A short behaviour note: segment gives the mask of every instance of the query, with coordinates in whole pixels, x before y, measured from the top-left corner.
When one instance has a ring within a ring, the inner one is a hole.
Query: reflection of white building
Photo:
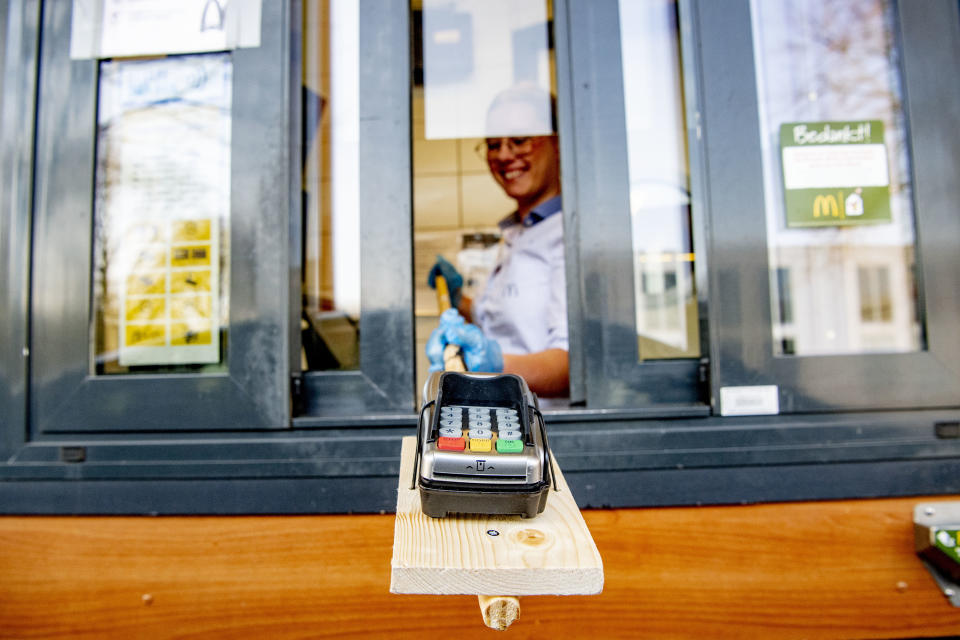
[[[635,185],[631,192],[634,257],[634,278],[637,332],[640,339],[641,359],[663,357],[697,357],[698,353],[698,326],[696,320],[696,301],[694,281],[694,255],[691,247],[689,221],[690,211],[689,196],[678,188],[661,185]]]
[[[775,315],[780,321],[774,324],[774,340],[782,354],[817,355],[846,353],[903,352],[916,349],[920,339],[913,295],[912,250],[894,247],[799,247],[780,249],[773,280],[779,294]],[[796,310],[820,310],[814,313],[798,314]]]

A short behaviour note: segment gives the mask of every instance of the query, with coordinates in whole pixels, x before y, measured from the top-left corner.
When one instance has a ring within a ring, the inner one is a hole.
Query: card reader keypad
[[[437,447],[442,450],[479,452],[518,453],[522,452],[524,447],[522,427],[517,410],[511,408],[450,405],[440,407],[439,428]]]

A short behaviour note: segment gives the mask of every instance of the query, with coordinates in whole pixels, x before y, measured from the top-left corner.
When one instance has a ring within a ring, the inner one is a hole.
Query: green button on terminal
[[[496,444],[496,449],[498,453],[518,453],[523,451],[524,444],[522,440],[513,440],[497,439]]]

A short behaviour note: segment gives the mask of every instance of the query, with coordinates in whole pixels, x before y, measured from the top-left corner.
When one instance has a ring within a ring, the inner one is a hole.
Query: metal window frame
[[[775,416],[735,417],[706,416],[683,405],[655,405],[546,412],[553,450],[581,507],[613,507],[847,498],[960,492],[960,412],[957,407],[900,411],[829,412]],[[291,430],[130,434],[104,433],[53,434],[28,440],[23,422],[3,422],[4,463],[0,465],[0,513],[196,514],[374,512],[394,509],[401,437],[415,433],[416,415],[407,411],[366,411],[349,416],[336,410],[329,414],[295,419]],[[572,62],[562,37],[558,37],[561,128],[566,177],[578,195],[571,220],[590,204],[589,174],[572,163],[571,157],[598,152],[597,137],[574,138],[570,128],[583,126],[584,112],[570,110],[575,91],[563,69]],[[582,351],[570,355],[585,370],[578,385],[591,384],[592,346],[604,343],[603,327],[578,318],[579,309],[571,311],[571,325]],[[557,29],[567,29],[575,0],[557,0]],[[579,287],[591,282],[578,272],[595,264],[577,257],[568,264]],[[724,355],[722,324],[711,324],[713,358]],[[688,2],[692,22],[709,18],[709,3]],[[20,402],[25,414],[26,391],[16,392],[5,382],[3,401]],[[2,158],[31,150],[3,137]],[[953,57],[960,60],[960,23],[953,24]],[[692,38],[702,57],[711,53],[701,33]],[[4,367],[21,361],[9,350],[0,352]],[[0,215],[5,226],[12,215],[29,216],[29,207]],[[387,257],[374,258],[373,266],[385,270],[394,266]],[[944,247],[955,248],[960,238],[941,238]],[[712,40],[731,37],[720,22],[719,31]],[[10,239],[0,245],[9,264]],[[949,272],[952,251],[940,256]],[[714,166],[703,184],[718,179]],[[10,93],[4,96],[4,110],[12,108]],[[23,289],[7,294],[12,299],[26,294]],[[600,382],[609,370],[599,366]]]
[[[22,445],[26,436],[27,376],[29,295],[30,232],[32,200],[36,86],[39,54],[37,34],[39,26],[40,7],[38,1],[12,1],[3,3],[2,32],[4,36],[1,72],[0,113],[0,270],[3,280],[0,290],[0,304],[4,317],[0,327],[0,417],[0,459],[4,459]]]
[[[42,6],[40,76],[38,91],[36,171],[32,278],[30,432],[35,439],[56,432],[276,428],[288,428],[290,411],[289,341],[290,271],[287,265],[291,211],[299,211],[299,192],[290,189],[299,158],[283,140],[291,129],[292,85],[299,91],[299,66],[293,66],[290,52],[300,50],[290,42],[292,2],[288,2],[262,4],[260,47],[232,51],[233,76],[230,230],[230,290],[231,312],[225,374],[94,376],[89,371],[92,253],[88,243],[76,239],[90,237],[93,215],[98,60],[70,60],[69,55],[71,4],[47,2]]]
[[[575,362],[588,408],[660,407],[670,411],[684,410],[688,415],[707,415],[710,410],[703,397],[703,373],[699,358],[639,362],[636,327],[633,252],[631,226],[618,4],[615,0],[600,0],[596,2],[557,2],[556,14],[565,13],[566,38],[558,38],[558,59],[562,56],[569,79],[569,107],[574,117],[561,132],[561,144],[574,147],[565,158],[574,171],[576,184],[573,199],[564,183],[566,224],[576,232],[568,244],[568,254],[576,257],[578,287],[568,299],[578,301],[580,362]],[[700,217],[701,186],[697,181],[700,151],[695,129],[698,95],[693,80],[698,74],[686,51],[692,39],[687,7],[681,11],[681,29],[692,182],[694,246],[702,246],[704,227]],[[696,276],[702,350],[707,351],[710,337],[704,334],[707,290],[705,253],[698,250]]]
[[[777,385],[781,412],[794,413],[957,407],[960,390],[960,341],[950,319],[960,316],[960,294],[957,290],[955,269],[949,257],[960,234],[960,220],[950,208],[960,197],[951,169],[960,161],[960,140],[942,133],[960,125],[960,86],[936,79],[960,75],[957,30],[957,4],[949,0],[896,3],[905,87],[909,145],[912,159],[916,229],[917,261],[921,314],[926,320],[928,349],[914,353],[775,357],[773,346],[764,195],[761,149],[749,2],[697,4],[698,22],[712,25],[699,39],[707,166],[706,178],[711,186],[707,210],[710,221],[711,290],[722,294],[712,297],[710,319],[713,346],[712,397],[718,398],[722,387]],[[736,32],[747,37],[729,37]]]
[[[406,3],[377,0],[359,0],[360,77],[359,82],[360,127],[359,132],[359,163],[361,170],[359,202],[361,253],[360,363],[358,371],[308,372],[302,376],[302,411],[294,424],[307,427],[328,424],[359,414],[414,412],[415,380],[412,364],[415,360],[413,297],[412,212],[412,163],[410,145],[411,84],[409,59],[399,54],[410,47],[410,18]]]

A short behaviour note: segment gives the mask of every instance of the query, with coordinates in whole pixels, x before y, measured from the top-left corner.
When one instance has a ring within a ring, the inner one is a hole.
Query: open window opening
[[[563,406],[567,383],[567,318],[559,155],[556,119],[556,74],[552,43],[552,3],[467,0],[452,2],[417,0],[411,3],[415,59],[412,118],[413,154],[415,320],[418,389],[435,363],[427,357],[427,344],[449,300],[437,294],[435,275],[452,275],[449,303],[502,349],[504,370],[521,374],[546,403]],[[529,363],[543,355],[535,372]]]

